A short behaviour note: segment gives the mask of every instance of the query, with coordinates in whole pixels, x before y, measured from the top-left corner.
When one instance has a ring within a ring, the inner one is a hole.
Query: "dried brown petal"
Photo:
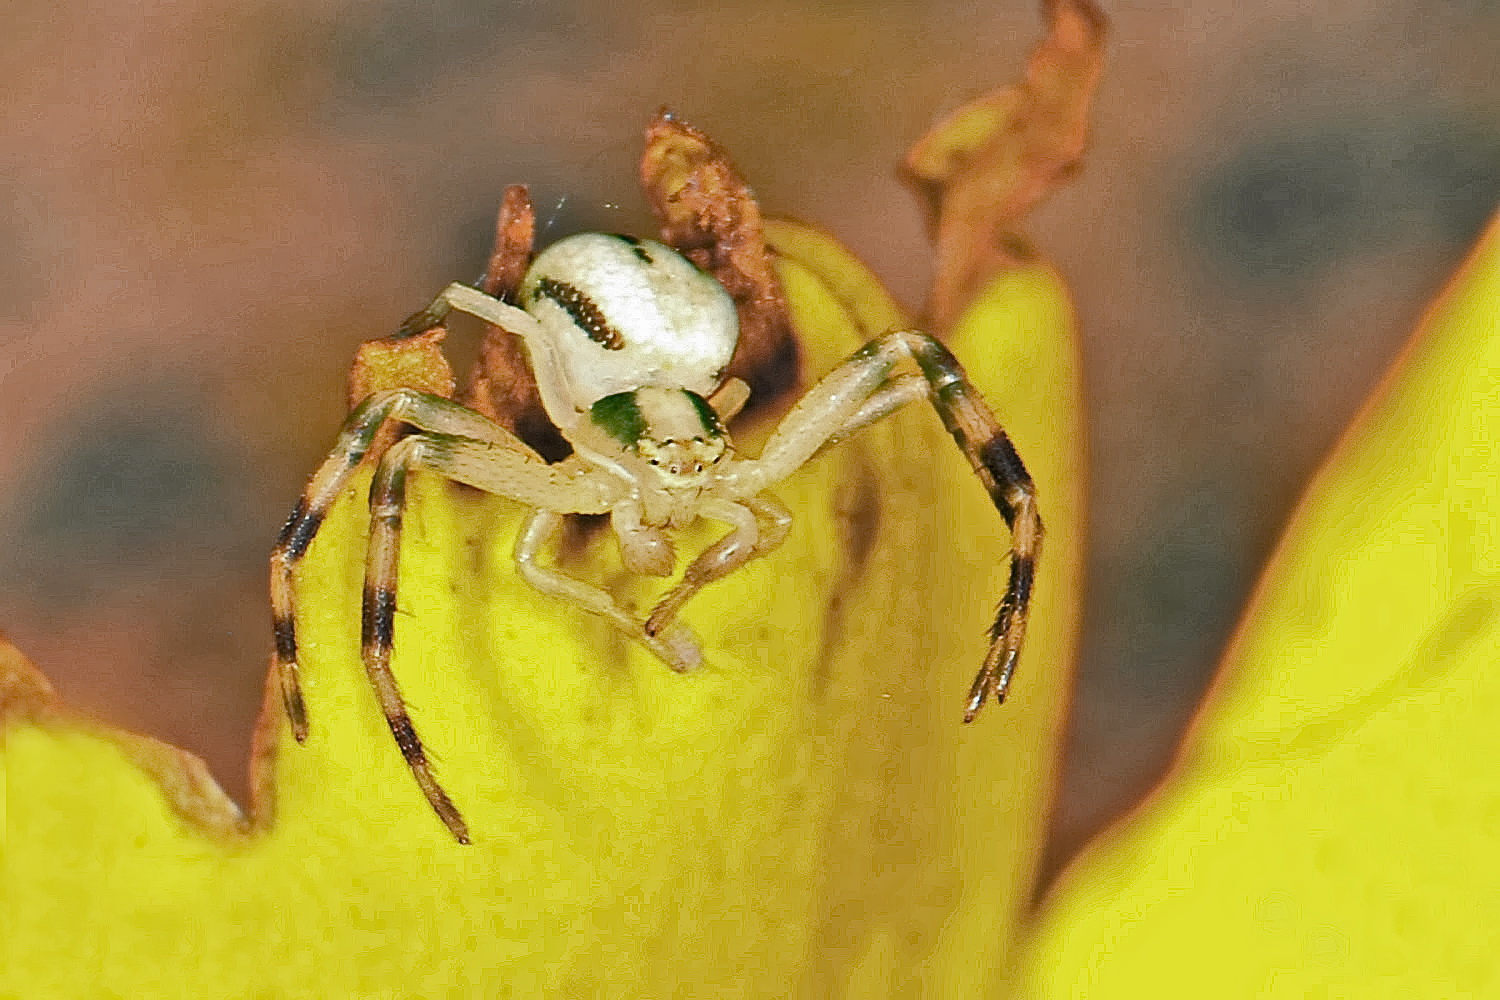
[[[797,345],[791,331],[785,302],[765,245],[761,212],[752,192],[721,149],[703,133],[662,110],[649,126],[639,174],[646,196],[660,222],[663,239],[714,276],[736,302],[741,326],[739,346],[727,372],[746,381],[752,389],[751,405],[769,402],[796,385],[799,373]]]
[[[517,434],[547,459],[557,461],[572,450],[545,414],[521,337],[499,327],[487,324],[476,362],[457,400]],[[506,189],[497,219],[495,244],[481,287],[486,293],[516,305],[517,292],[532,258],[536,217],[525,185],[511,185]]]
[[[392,337],[368,341],[359,345],[348,379],[348,401],[351,409],[371,394],[389,389],[406,387],[447,397],[453,396],[455,379],[441,347],[447,330],[438,326],[412,337]],[[377,455],[394,443],[398,428],[388,426],[380,431],[372,443],[372,449]]]
[[[169,744],[144,736],[103,726],[60,704],[48,680],[24,654],[0,634],[0,725],[14,719],[48,720],[53,724],[69,725],[91,730],[116,745],[120,752],[159,784],[168,803],[181,816],[211,835],[238,836],[248,828],[241,809],[225,794],[201,759]]]
[[[480,288],[489,295],[515,304],[515,295],[530,263],[534,244],[535,216],[527,187],[523,185],[510,185],[505,190],[497,217],[495,244]]]
[[[966,104],[937,125],[910,150],[904,166],[908,181],[927,203],[938,264],[928,307],[929,320],[940,330],[952,324],[977,289],[997,273],[1027,262],[1031,253],[1016,227],[1040,200],[1076,172],[1085,146],[1089,105],[1101,71],[1106,18],[1091,0],[1044,0],[1050,32],[1032,53],[1024,81]]]
[[[54,704],[56,696],[50,684],[29,659],[0,633],[0,720],[12,717],[30,717]]]
[[[413,337],[391,337],[364,342],[358,348],[349,376],[348,400],[351,408],[373,393],[395,388],[406,387],[447,397],[453,396],[455,379],[441,347],[447,331],[439,325]]]

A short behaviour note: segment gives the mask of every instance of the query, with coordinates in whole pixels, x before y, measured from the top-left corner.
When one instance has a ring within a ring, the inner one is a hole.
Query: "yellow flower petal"
[[[1049,530],[1032,628],[1012,700],[961,726],[963,703],[1005,575],[1009,534],[935,416],[918,406],[820,457],[777,491],[798,518],[785,548],[706,590],[684,613],[705,641],[706,667],[680,677],[591,617],[534,592],[516,578],[510,555],[522,508],[418,475],[406,524],[394,666],[445,784],[469,821],[475,844],[457,846],[419,794],[387,730],[358,660],[359,601],[365,526],[360,482],[338,504],[302,568],[300,630],[312,737],[296,746],[273,704],[264,736],[275,744],[262,763],[275,820],[247,833],[189,796],[174,799],[122,739],[49,706],[11,712],[4,738],[7,802],[0,996],[937,996],[972,997],[994,982],[1030,887],[1044,821],[1077,607],[1080,495],[1076,377],[1066,296],[1051,271],[1028,267],[997,280],[956,329],[951,343],[1007,425],[1038,481]],[[896,315],[887,295],[840,249],[804,228],[777,226],[781,270],[811,373],[823,372]],[[581,568],[644,604],[663,584],[628,577],[604,532],[583,543]],[[683,541],[688,552],[712,537],[703,527]]]
[[[1500,227],[1498,222],[1426,319],[1419,333],[1312,486],[1267,572],[1228,658],[1217,690],[1166,785],[1138,814],[1087,851],[1053,894],[1031,951],[1027,997],[1475,997],[1500,995],[1495,933],[1500,921],[1500,787],[1495,776],[1500,750],[1500,517]]]

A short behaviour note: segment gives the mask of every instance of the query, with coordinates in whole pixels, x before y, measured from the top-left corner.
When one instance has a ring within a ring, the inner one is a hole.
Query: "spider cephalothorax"
[[[428,801],[459,842],[470,838],[461,814],[437,782],[390,669],[396,601],[396,568],[407,472],[419,467],[536,508],[519,535],[515,555],[519,573],[534,586],[602,617],[680,672],[702,661],[698,643],[675,615],[699,589],[780,546],[792,523],[790,513],[767,492],[823,449],[921,397],[930,400],[1013,531],[1011,577],[991,634],[991,647],[969,696],[967,722],[991,695],[1002,700],[1021,646],[1042,530],[1031,481],[1010,442],[949,351],[936,339],[916,330],[894,330],[868,343],[805,394],[782,420],[756,459],[734,452],[725,425],[748,399],[745,382],[724,376],[738,339],[735,305],[719,282],[663,243],[592,232],[567,238],[539,253],[518,287],[519,309],[468,285],[452,284],[406,325],[411,332],[441,321],[452,309],[471,314],[523,338],[543,407],[574,453],[550,465],[513,434],[478,413],[443,397],[404,388],[372,394],[351,413],[336,445],[299,500],[271,558],[273,611],[284,700],[298,741],[307,738],[307,722],[297,677],[293,571],[347,480],[366,458],[380,428],[394,422],[414,430],[382,454],[370,493],[371,533],[364,601],[362,657],[394,736]],[[628,570],[669,576],[675,563],[669,532],[705,517],[730,525],[729,533],[698,555],[644,621],[619,604],[609,592],[539,561],[567,514],[608,514]]]

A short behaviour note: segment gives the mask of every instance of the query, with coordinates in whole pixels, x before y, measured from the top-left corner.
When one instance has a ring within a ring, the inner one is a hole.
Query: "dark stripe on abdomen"
[[[635,257],[644,264],[654,265],[655,260],[639,238],[625,234],[612,234],[618,239],[626,243],[631,249]]]
[[[608,350],[619,350],[625,347],[624,336],[611,325],[598,305],[581,290],[570,283],[545,277],[538,280],[532,299],[544,297],[550,300],[567,313],[572,320],[590,339]]]

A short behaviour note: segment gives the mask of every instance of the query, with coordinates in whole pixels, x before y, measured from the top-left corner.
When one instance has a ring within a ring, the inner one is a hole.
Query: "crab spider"
[[[739,338],[735,305],[720,284],[665,244],[591,232],[562,240],[538,255],[519,286],[519,309],[463,284],[452,284],[402,328],[411,334],[441,322],[451,310],[472,314],[523,338],[545,411],[574,449],[569,458],[550,465],[508,430],[448,399],[407,388],[380,392],[365,399],[348,417],[334,449],[315,473],[284,527],[270,561],[275,653],[285,707],[298,742],[306,740],[309,723],[298,680],[294,572],[337,496],[367,457],[379,429],[392,423],[414,430],[381,455],[369,496],[371,523],[363,599],[361,658],[404,760],[435,812],[460,843],[469,843],[468,826],[436,778],[390,667],[397,596],[397,559],[408,472],[422,468],[535,508],[519,534],[514,554],[519,572],[532,586],[602,617],[675,670],[685,672],[702,662],[698,643],[675,616],[699,589],[780,546],[788,534],[791,514],[767,492],[826,447],[923,396],[931,402],[1013,533],[1009,581],[991,630],[989,649],[967,699],[964,721],[971,721],[989,697],[1003,702],[1021,648],[1042,533],[1033,484],[1010,441],[951,353],[938,340],[917,330],[895,330],[868,342],[802,397],[774,430],[759,458],[741,457],[732,450],[725,425],[748,399],[745,383],[722,376]],[[608,514],[626,567],[637,574],[671,575],[675,554],[668,532],[704,517],[729,525],[729,532],[698,555],[643,621],[606,591],[542,562],[539,555],[569,514]]]

